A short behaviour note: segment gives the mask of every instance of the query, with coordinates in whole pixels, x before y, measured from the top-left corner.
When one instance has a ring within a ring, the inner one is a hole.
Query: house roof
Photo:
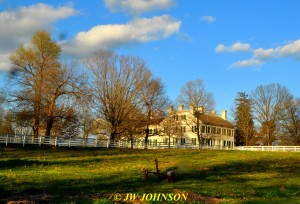
[[[234,128],[234,125],[233,124],[217,115],[207,114],[204,114],[200,115],[200,120],[203,124],[208,125],[219,126],[221,127]]]

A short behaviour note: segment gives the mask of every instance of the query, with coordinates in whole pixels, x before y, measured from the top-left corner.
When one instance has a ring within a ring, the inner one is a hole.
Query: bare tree
[[[196,80],[187,82],[180,90],[180,94],[177,100],[179,103],[192,108],[194,118],[190,119],[192,120],[187,120],[187,125],[191,127],[194,125],[196,126],[196,132],[199,144],[199,148],[201,148],[202,140],[202,132],[201,123],[200,119],[201,115],[205,113],[205,109],[209,111],[214,109],[215,103],[213,96],[211,93],[206,91],[205,86],[202,80],[198,79]]]
[[[182,135],[181,128],[181,122],[175,119],[174,114],[174,112],[170,111],[173,109],[171,108],[169,112],[168,118],[167,116],[160,124],[163,129],[164,135],[165,133],[168,137],[168,147],[170,150],[171,141],[171,137],[177,137],[178,135]]]
[[[2,108],[0,106],[0,135],[3,134],[14,134],[13,125],[13,119],[14,121],[12,113],[8,111],[6,111]]]
[[[282,144],[287,145],[295,145],[299,146],[300,144],[300,98],[295,98],[297,99],[290,100],[285,110],[286,114],[286,116],[283,121],[282,124],[282,134],[280,139]]]
[[[134,139],[142,137],[144,133],[144,130],[146,122],[144,120],[144,116],[139,108],[133,108],[132,106],[131,110],[127,116],[125,120],[126,120],[126,122],[123,127],[124,133],[123,131],[123,136],[128,139],[131,143],[131,147],[133,150],[134,143]]]
[[[82,91],[85,80],[82,74],[77,73],[74,68],[70,68],[66,65],[61,65],[59,58],[61,50],[60,46],[54,41],[51,40],[50,34],[43,31],[39,31],[33,35],[31,45],[19,47],[10,57],[13,68],[16,73],[14,77],[17,87],[17,91],[12,95],[16,104],[16,110],[17,114],[22,113],[22,117],[28,121],[33,121],[32,128],[34,136],[39,136],[41,126],[45,131],[45,135],[50,136],[53,125],[57,120],[70,118],[64,116],[69,114],[70,109],[78,95]]]
[[[94,106],[100,118],[104,120],[109,124],[108,129],[111,135],[110,138],[113,140],[118,137],[124,130],[123,128],[126,122],[126,118],[133,108],[137,106],[138,102],[137,98],[141,89],[144,85],[144,82],[149,80],[151,73],[146,67],[145,61],[137,57],[125,56],[120,57],[115,53],[108,51],[100,51],[93,57],[85,60],[84,64],[92,72],[92,79],[90,85],[93,91],[94,101]]]
[[[45,135],[50,137],[53,124],[57,121],[62,120],[66,123],[74,122],[77,117],[78,113],[75,113],[74,107],[77,101],[79,103],[84,103],[88,94],[85,90],[86,85],[86,80],[85,76],[81,72],[77,72],[73,66],[64,65],[56,69],[51,69],[48,74],[48,79],[45,83],[45,87],[43,95],[44,118],[46,119],[46,126]]]
[[[15,53],[12,54],[10,58],[14,70],[17,70],[16,81],[19,86],[19,91],[15,95],[16,100],[20,106],[24,106],[31,107],[31,110],[34,122],[32,126],[34,136],[37,136],[39,133],[40,122],[41,118],[42,104],[42,96],[44,89],[44,82],[48,72],[53,68],[58,68],[60,65],[59,61],[59,57],[61,50],[60,46],[56,42],[52,41],[49,34],[41,31],[34,34],[32,41],[30,46],[22,46],[17,49]]]
[[[275,137],[276,129],[278,129],[279,123],[285,116],[285,110],[290,101],[292,96],[289,90],[285,87],[278,84],[269,84],[267,85],[261,85],[256,88],[251,94],[251,100],[253,105],[254,115],[255,119],[261,124],[261,128],[264,141],[266,145],[272,145],[276,138]]]
[[[141,112],[142,112],[144,116],[145,134],[146,132],[145,139],[145,148],[147,148],[149,132],[149,126],[154,122],[161,119],[165,116],[165,112],[170,104],[169,100],[165,94],[164,86],[163,85],[160,79],[151,79],[147,82],[145,82],[145,84],[142,88],[140,93],[141,99]]]

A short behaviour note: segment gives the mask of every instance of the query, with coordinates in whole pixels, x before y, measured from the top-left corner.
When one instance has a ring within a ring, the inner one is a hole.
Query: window
[[[178,121],[179,119],[178,115],[175,115],[175,120]]]
[[[206,133],[206,126],[202,126],[202,127],[201,130],[202,128],[202,133]]]
[[[186,115],[181,115],[181,120],[186,120]]]
[[[181,138],[181,145],[185,145],[185,138]]]
[[[197,127],[196,126],[192,126],[192,132],[197,132]]]
[[[186,132],[186,126],[181,126],[181,132]]]
[[[157,139],[153,139],[153,146],[157,146]]]
[[[169,144],[168,143],[168,138],[164,138],[163,143],[165,145]]]
[[[211,131],[211,129],[208,125],[207,129],[207,133],[210,133]]]
[[[221,128],[217,128],[217,134],[221,134]]]
[[[196,145],[196,138],[192,138],[192,144],[195,145]]]
[[[214,127],[212,127],[212,133],[215,134],[216,132],[216,128]]]

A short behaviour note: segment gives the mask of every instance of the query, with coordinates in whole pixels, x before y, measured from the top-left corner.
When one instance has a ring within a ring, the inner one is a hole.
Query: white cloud
[[[233,44],[231,48],[232,51],[235,52],[247,52],[251,51],[251,48],[249,44],[245,43],[242,43],[238,42],[234,44]]]
[[[153,10],[168,9],[176,3],[172,0],[105,0],[105,4],[108,9],[113,12],[117,12],[120,11],[128,13],[134,15],[140,14],[146,12]]]
[[[250,60],[245,60],[239,61],[235,63],[230,65],[230,67],[257,67],[263,64],[264,62],[260,60],[256,59],[248,59]]]
[[[201,20],[207,22],[208,23],[212,23],[216,21],[216,18],[213,16],[203,16],[202,18],[201,16]]]
[[[131,21],[127,24],[122,24],[100,25],[93,27],[89,31],[83,32],[78,33],[74,39],[70,41],[62,43],[63,51],[69,54],[74,55],[88,55],[93,53],[101,49],[112,49],[118,47],[125,46],[129,46],[136,43],[141,43],[158,40],[166,38],[179,31],[181,24],[181,22],[174,19],[168,15],[164,15],[162,16],[156,16],[150,19],[146,18],[142,18]]]
[[[300,39],[295,41],[294,41],[287,44],[281,47],[279,47],[275,49],[277,53],[281,56],[285,56],[292,57],[298,59],[300,59]]]
[[[22,43],[24,44],[29,42],[32,36],[32,34],[38,30],[49,30],[52,24],[60,19],[66,18],[71,16],[75,14],[76,12],[71,5],[66,6],[62,6],[57,8],[41,3],[26,7],[22,6],[15,10],[9,11],[4,11],[0,13],[0,25],[1,29],[0,36],[0,48],[1,46],[0,54],[1,62],[0,66],[0,70],[8,70],[7,66],[9,65],[9,60],[6,53],[11,53]]]
[[[9,54],[1,54],[0,52],[0,72],[3,71],[9,71],[10,69],[10,67]]]
[[[260,48],[255,50],[254,49],[253,57],[260,59],[266,60],[271,58],[276,56],[274,55],[276,54],[274,50],[275,49],[269,48],[271,49],[266,49]]]
[[[270,60],[275,59],[273,58],[279,59],[283,57],[290,57],[297,60],[300,60],[300,39],[285,44],[285,45],[267,49],[261,48],[253,50],[249,44],[237,42],[231,46],[226,46],[223,44],[219,44],[215,49],[216,52],[250,52],[252,53],[252,57],[250,59],[246,60],[239,61],[229,66],[232,67],[243,67],[260,66]]]
[[[184,42],[192,42],[193,40],[193,38],[186,33],[179,33],[176,38],[178,40]]]
[[[237,42],[235,43],[234,44],[230,46],[226,46],[223,44],[219,44],[215,49],[216,52],[249,52],[251,51],[251,47],[250,44],[246,43]]]
[[[226,50],[226,48],[224,44],[219,44],[215,49],[216,52],[225,52]]]

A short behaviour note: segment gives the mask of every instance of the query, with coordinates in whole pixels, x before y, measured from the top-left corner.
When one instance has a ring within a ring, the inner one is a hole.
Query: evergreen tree
[[[238,95],[235,104],[236,104],[235,117],[236,125],[236,129],[235,140],[236,146],[244,146],[253,145],[255,142],[254,132],[255,133],[253,118],[251,108],[252,110],[252,105],[251,100],[250,100],[248,95],[244,92],[238,92]]]

